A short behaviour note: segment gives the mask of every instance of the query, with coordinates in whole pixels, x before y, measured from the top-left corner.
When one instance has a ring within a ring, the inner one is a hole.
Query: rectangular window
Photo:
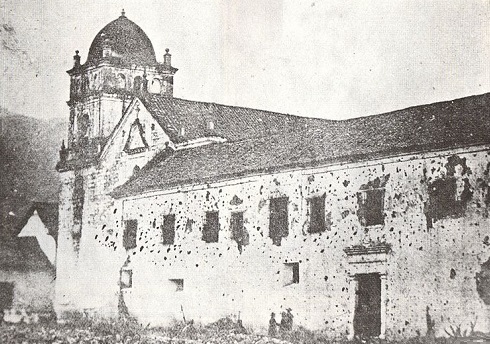
[[[175,291],[183,291],[184,289],[184,280],[182,279],[170,279],[170,280],[175,286]]]
[[[202,240],[208,243],[217,243],[219,240],[219,215],[218,211],[211,211],[206,213],[206,217],[203,229]]]
[[[368,226],[384,224],[384,202],[385,188],[380,188],[378,189],[372,189],[360,191],[358,194],[358,203],[359,209],[358,214],[360,221],[363,226]]]
[[[461,202],[458,202],[456,197],[457,191],[457,186],[455,178],[448,177],[447,179],[438,179],[429,184],[429,214],[432,219],[437,220],[451,216],[455,216],[462,213],[464,208],[461,206]]]
[[[14,296],[14,284],[9,282],[0,282],[0,310],[7,309],[11,309],[12,307]]]
[[[299,266],[299,262],[294,262],[290,263],[285,263],[284,266],[284,284],[285,286],[293,284],[299,284],[300,279]]]
[[[132,286],[132,270],[121,270],[120,275],[120,282],[121,288],[131,288]]]
[[[170,214],[168,215],[164,215],[163,218],[162,239],[163,244],[165,245],[174,243],[175,235],[175,216],[174,214]]]
[[[136,247],[137,243],[137,230],[138,224],[137,220],[131,219],[133,220],[126,220],[125,222],[125,226],[123,238],[123,245],[126,250],[132,249]]]
[[[247,232],[244,227],[244,216],[243,212],[233,212],[231,215],[231,230],[232,238],[237,244],[238,249],[241,254],[244,245],[249,245],[249,236]]]
[[[269,236],[272,240],[274,245],[280,246],[283,237],[287,237],[289,233],[288,222],[288,197],[282,197],[280,198],[274,198],[270,199],[270,206],[269,229]]]
[[[325,195],[321,196],[315,197],[309,199],[310,223],[308,233],[317,233],[322,232],[326,230],[325,211]]]

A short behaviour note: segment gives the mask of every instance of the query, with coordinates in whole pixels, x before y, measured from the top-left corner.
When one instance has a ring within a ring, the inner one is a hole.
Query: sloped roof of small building
[[[40,247],[36,237],[16,237],[12,238],[0,237],[0,270],[18,271],[22,272],[39,271],[49,271],[54,272],[54,267],[44,253]]]
[[[326,121],[311,119],[294,119],[284,125],[295,122],[287,132],[280,130],[281,126],[277,126],[277,117],[270,118],[267,122],[273,122],[270,136],[257,133],[256,137],[240,140],[243,135],[238,132],[235,137],[229,133],[245,131],[252,120],[247,117],[260,118],[266,113],[255,114],[244,109],[237,115],[237,122],[229,122],[229,127],[236,127],[224,133],[238,140],[229,142],[179,150],[172,154],[165,150],[126,183],[113,192],[114,197],[122,197],[192,183],[201,183],[265,172],[270,172],[290,168],[357,161],[385,156],[423,151],[453,148],[472,145],[490,143],[490,93],[455,100],[413,107],[384,114],[339,121]],[[192,112],[180,117],[182,121],[192,121]],[[153,112],[152,103],[147,100],[147,107]],[[190,107],[200,105],[189,104]],[[197,116],[196,123],[201,119]]]
[[[34,212],[36,210],[42,222],[46,226],[49,235],[51,235],[57,241],[58,227],[58,203],[36,202],[28,201],[21,198],[15,198],[11,197],[0,201],[0,236],[5,237],[16,237],[22,230]]]

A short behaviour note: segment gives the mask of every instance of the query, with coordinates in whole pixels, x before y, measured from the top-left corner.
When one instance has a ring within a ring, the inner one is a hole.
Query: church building
[[[57,257],[55,310],[60,319],[75,311],[103,317],[132,316],[144,325],[164,326],[186,318],[205,324],[227,316],[239,317],[245,325],[261,330],[266,328],[272,311],[278,314],[291,307],[295,325],[322,331],[334,337],[377,336],[384,338],[407,338],[432,332],[442,336],[451,325],[469,326],[476,321],[476,330],[490,330],[490,93],[347,120],[329,120],[301,117],[247,108],[181,99],[173,96],[174,78],[178,75],[167,48],[160,63],[148,36],[123,13],[96,34],[83,65],[78,50],[70,70],[69,127],[67,141],[62,146],[57,167],[61,180]]]

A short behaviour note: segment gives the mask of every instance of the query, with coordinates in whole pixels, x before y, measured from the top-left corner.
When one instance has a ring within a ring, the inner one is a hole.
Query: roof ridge
[[[467,96],[456,98],[440,101],[404,107],[392,110],[386,112],[376,113],[368,115],[355,117],[344,119],[337,119],[321,118],[305,116],[296,115],[287,113],[276,112],[274,111],[235,105],[230,105],[212,102],[193,100],[183,98],[175,97],[173,99],[189,102],[196,103],[221,106],[225,107],[230,108],[259,111],[268,114],[286,116],[296,118],[312,120],[317,120],[320,122],[349,122],[361,119],[362,118],[370,118],[378,116],[388,115],[402,111],[406,111],[418,108],[422,108],[433,105],[437,105],[459,101],[466,101],[487,95],[490,96],[490,92],[484,92],[484,93]],[[161,95],[154,94],[150,95],[158,97]]]
[[[219,106],[230,108],[259,111],[267,114],[284,116],[303,119],[323,121],[339,121],[334,119],[321,118],[305,116],[296,115],[292,114],[279,112],[268,110],[243,106],[235,105],[230,105],[213,102],[203,101],[199,101],[187,99],[176,97],[172,98],[175,99],[188,102],[204,104]],[[154,96],[160,96],[155,94],[151,94]]]
[[[415,109],[425,108],[431,106],[435,106],[452,103],[454,102],[463,101],[467,102],[473,99],[477,99],[483,96],[490,96],[490,92],[485,92],[480,94],[476,94],[469,96],[462,97],[440,101],[410,106],[393,110],[386,112],[372,114],[363,116],[355,117],[339,120],[339,122],[350,122],[355,121],[360,119],[371,118],[375,117],[395,114],[399,112],[409,111]]]

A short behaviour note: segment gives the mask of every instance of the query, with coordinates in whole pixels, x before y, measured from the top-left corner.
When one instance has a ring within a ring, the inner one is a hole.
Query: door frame
[[[354,330],[354,319],[357,303],[357,298],[358,284],[357,275],[366,274],[379,274],[381,285],[381,303],[380,312],[381,322],[379,339],[385,339],[387,323],[387,315],[388,299],[387,295],[389,290],[387,280],[388,258],[391,252],[391,245],[384,243],[380,243],[372,246],[354,246],[343,249],[347,256],[348,270],[349,304],[348,308],[350,317],[348,323],[348,339],[353,339],[355,335]]]

